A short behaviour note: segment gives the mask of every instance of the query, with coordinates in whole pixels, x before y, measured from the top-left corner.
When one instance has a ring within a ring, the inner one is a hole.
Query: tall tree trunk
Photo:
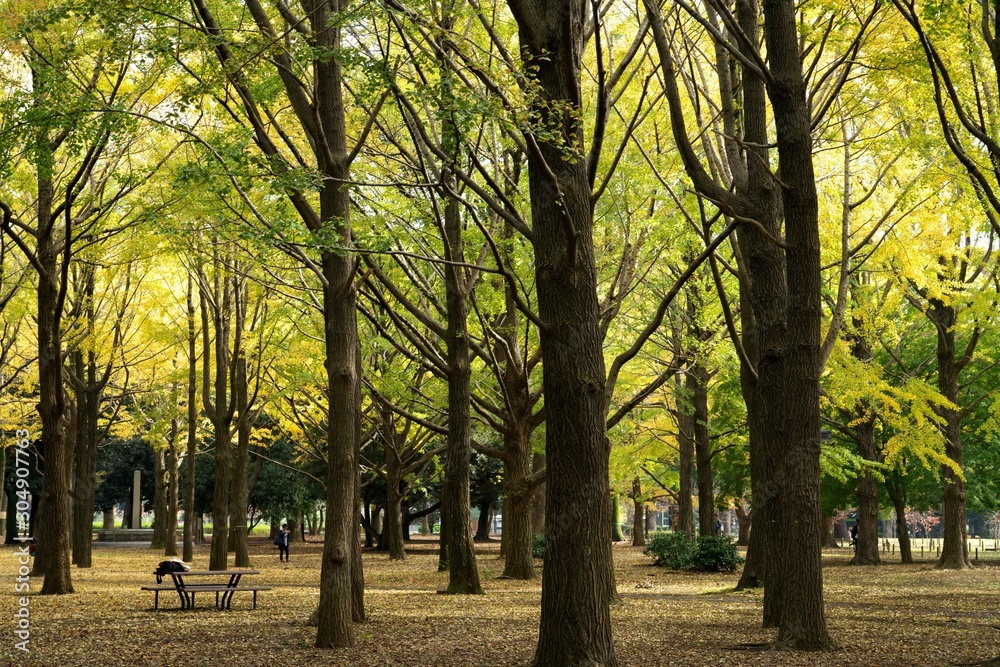
[[[522,57],[538,85],[532,105],[541,126],[557,131],[530,138],[529,187],[539,316],[546,418],[546,559],[542,574],[542,611],[535,666],[575,665],[606,666],[617,665],[612,638],[609,603],[615,592],[612,553],[607,527],[610,521],[608,464],[610,445],[606,432],[605,368],[598,316],[597,283],[593,243],[593,213],[588,160],[580,152],[584,142],[579,112],[583,105],[579,79],[588,3],[547,0],[508,0],[518,25]]]
[[[908,527],[906,519],[906,490],[904,485],[888,478],[886,482],[886,489],[894,508],[897,531],[897,536],[902,564],[912,564],[913,560]]]
[[[633,527],[632,546],[645,546],[644,519],[644,509],[645,505],[641,498],[641,485],[639,477],[635,476],[632,483],[632,491],[631,496],[633,500],[634,511],[633,518]]]
[[[383,539],[379,543],[385,542],[388,548],[390,560],[401,560],[405,559],[401,513],[403,475],[397,442],[397,447],[386,447],[386,482],[387,500],[384,525],[382,531]]]
[[[822,524],[820,528],[822,538],[821,539],[821,543],[822,547],[830,548],[834,548],[838,547],[835,536],[834,525],[834,516],[821,515],[820,519]]]
[[[153,532],[151,548],[156,549],[164,549],[166,545],[166,530],[168,501],[167,496],[167,473],[165,461],[165,451],[161,448],[153,448],[152,456],[154,467],[154,509]]]
[[[80,568],[88,568],[92,566],[93,518],[96,488],[98,433],[98,418],[100,407],[100,394],[104,386],[98,382],[94,352],[89,350],[87,364],[83,360],[83,352],[77,352],[73,355],[77,371],[77,378],[82,381],[77,393],[77,439],[74,451],[74,482],[72,562]],[[91,276],[87,283],[88,298],[93,298],[93,280]]]
[[[739,499],[736,504],[735,512],[737,517],[738,531],[737,546],[749,546],[751,527],[751,515],[746,505],[745,500]]]
[[[200,301],[202,305],[203,365],[203,406],[213,425],[215,471],[212,512],[213,528],[209,569],[216,570],[226,570],[228,566],[227,552],[232,439],[230,428],[235,407],[231,399],[229,377],[232,363],[229,345],[231,330],[230,320],[234,289],[229,275],[221,276],[222,264],[217,253],[215,257],[214,294],[210,300],[204,292]],[[210,371],[211,357],[208,319],[210,308],[212,312],[215,357],[214,380],[214,397],[209,389],[212,378]],[[202,276],[201,290],[208,290],[208,280]],[[240,335],[238,326],[234,335]]]
[[[165,556],[177,557],[177,528],[179,483],[178,476],[178,459],[176,445],[176,441],[178,433],[178,424],[176,416],[172,421],[167,444],[168,448],[166,454],[167,492],[168,500],[165,524]]]
[[[776,644],[794,649],[817,650],[831,647],[824,612],[820,539],[817,518],[820,513],[820,430],[819,391],[821,320],[821,286],[818,204],[812,158],[811,118],[799,47],[795,3],[791,0],[763,0],[764,35],[773,83],[768,87],[776,126],[786,244],[787,340],[783,398],[769,418],[782,420],[784,438],[781,465],[780,536],[784,553],[779,577],[783,583],[781,596],[783,611]]]
[[[231,502],[230,550],[234,551],[234,562],[236,567],[250,567],[250,562],[247,547],[247,518],[249,501],[248,482],[247,478],[252,417],[249,411],[247,364],[245,354],[241,353],[236,362],[235,386],[237,418],[237,443],[232,453],[231,484]]]
[[[857,550],[851,562],[856,565],[876,565],[881,564],[878,535],[878,513],[879,509],[878,484],[872,469],[866,468],[859,479],[858,494],[858,539]],[[875,424],[874,415],[861,416],[863,420],[853,428],[860,456],[867,461],[877,462],[880,457],[875,438]]]
[[[547,494],[545,483],[543,481],[536,489],[533,495],[531,519],[531,527],[533,535],[545,535],[545,525],[546,509],[545,502]],[[544,453],[537,453],[532,455],[532,473],[537,474],[546,469],[546,462]]]
[[[940,569],[963,569],[970,566],[967,547],[966,508],[965,483],[961,475],[963,468],[960,415],[957,409],[941,407],[937,409],[944,421],[945,454],[958,471],[947,465],[942,467],[944,509],[943,533],[941,551],[936,567]],[[932,298],[928,314],[937,331],[937,351],[938,391],[955,406],[960,405],[958,377],[963,364],[957,358],[955,344],[955,329],[957,322],[954,307]],[[964,355],[971,356],[973,350],[969,348]]]
[[[695,418],[690,402],[690,397],[686,389],[686,382],[682,377],[678,377],[677,412],[678,434],[677,439],[679,451],[678,473],[679,477],[678,512],[674,530],[693,536],[695,532],[693,502],[693,484],[695,444],[694,440]]]
[[[459,202],[453,197],[448,197],[444,213],[445,257],[450,263],[444,266],[447,320],[446,341],[448,372],[448,431],[446,449],[445,480],[442,498],[442,515],[448,517],[443,523],[448,562],[449,582],[446,592],[450,594],[477,594],[482,592],[471,530],[469,467],[471,452],[470,389],[471,373],[467,318],[468,279],[462,266],[464,255]],[[447,154],[457,160],[458,129],[452,120],[446,120],[444,134]],[[449,192],[457,192],[457,182],[453,165],[443,165],[442,180]],[[450,76],[444,76],[444,86],[450,85]]]
[[[479,504],[479,518],[477,522],[477,529],[473,537],[474,541],[490,541],[491,528],[494,515],[494,511],[492,505],[492,500],[488,498],[482,498]]]
[[[42,595],[74,593],[70,571],[70,480],[72,451],[67,451],[67,415],[62,368],[62,350],[60,326],[65,293],[63,274],[69,267],[59,265],[60,243],[56,236],[55,221],[52,214],[54,160],[46,128],[38,128],[35,146],[38,193],[36,205],[39,230],[36,240],[37,278],[37,302],[38,384],[39,397],[37,407],[41,423],[41,438],[45,459],[39,522],[38,545],[33,572],[34,576],[45,575],[41,591]],[[32,69],[36,91],[44,90],[37,73]],[[70,232],[63,229],[64,238]]]
[[[707,370],[700,362],[696,362],[691,368],[688,374],[688,387],[691,393],[694,416],[694,440],[696,460],[698,496],[699,502],[699,535],[715,535],[714,481],[712,467],[713,454],[709,431],[708,387],[709,375]]]
[[[189,355],[187,395],[187,444],[183,539],[183,560],[189,563],[193,561],[193,551],[195,536],[195,486],[197,441],[196,437],[197,415],[197,393],[195,312],[193,301],[193,278],[189,272],[187,286],[188,357]]]
[[[506,495],[503,519],[503,538],[505,542],[505,563],[503,576],[513,579],[527,580],[535,577],[531,551],[533,534],[532,525],[533,501],[534,491],[526,484],[531,472],[531,454],[526,432],[512,428],[518,437],[518,443],[505,441],[504,449],[508,456],[504,463],[504,487]]]
[[[329,158],[319,151],[319,166],[326,179],[320,194],[320,217],[324,224],[336,229],[343,250],[325,250],[322,254],[322,270],[325,281],[323,296],[329,403],[326,512],[317,635],[315,645],[320,648],[348,647],[354,645],[353,622],[358,606],[356,584],[361,578],[356,550],[357,534],[356,480],[360,422],[360,368],[354,276],[355,258],[351,255],[350,192],[343,184],[350,180],[340,57],[341,37],[339,20],[348,2],[315,2],[312,25],[318,57],[314,62],[316,88],[316,113],[328,146]]]

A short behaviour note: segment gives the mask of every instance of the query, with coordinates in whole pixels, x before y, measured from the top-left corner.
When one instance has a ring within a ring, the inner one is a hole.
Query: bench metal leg
[[[253,607],[254,611],[256,609],[257,601],[257,590],[253,590]]]

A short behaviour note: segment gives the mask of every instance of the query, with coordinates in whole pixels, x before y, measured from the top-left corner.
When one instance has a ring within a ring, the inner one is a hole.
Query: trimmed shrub
[[[545,540],[544,535],[538,534],[534,534],[532,541],[532,556],[535,558],[544,558],[545,546]]]
[[[700,537],[692,560],[694,569],[702,571],[732,572],[745,561],[739,554],[735,544],[730,536],[710,536],[706,535]]]
[[[654,558],[654,565],[667,567],[671,569],[726,572],[734,571],[744,560],[739,554],[735,544],[729,536],[702,536],[696,541],[685,533],[673,532],[661,532],[654,535],[649,545],[643,551]]]
[[[696,546],[694,542],[687,534],[679,532],[657,532],[642,553],[653,556],[655,565],[667,567],[674,569],[691,569]]]

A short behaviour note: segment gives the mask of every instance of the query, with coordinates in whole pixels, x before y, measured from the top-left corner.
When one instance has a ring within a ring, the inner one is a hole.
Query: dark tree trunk
[[[878,521],[879,499],[878,485],[873,470],[866,468],[859,479],[858,494],[858,539],[857,550],[851,562],[856,565],[876,565],[881,564],[878,535]],[[875,421],[873,415],[868,415],[853,428],[860,456],[867,461],[877,462],[880,457],[875,438]]]
[[[677,410],[679,458],[678,469],[679,481],[678,504],[678,512],[673,530],[693,536],[695,532],[693,502],[693,485],[695,445],[694,440],[695,418],[690,403],[690,397],[686,389],[686,382],[679,378],[678,385]]]
[[[476,532],[474,535],[474,541],[489,541],[494,513],[491,500],[484,499],[480,501],[479,507],[480,513]]]
[[[234,388],[229,381],[233,361],[229,347],[231,334],[235,339],[241,335],[240,327],[231,330],[231,318],[234,306],[238,307],[240,302],[235,281],[219,256],[217,247],[213,247],[214,273],[210,281],[203,273],[200,278],[203,349],[203,407],[213,426],[214,444],[214,469],[215,473],[212,510],[213,527],[209,570],[226,570],[228,566],[227,552],[232,444],[231,426],[235,409],[235,400],[231,393]],[[214,342],[214,381],[213,383],[211,351]],[[213,323],[214,341],[210,338],[209,317]],[[238,354],[239,343],[234,345],[234,352]]]
[[[154,503],[153,535],[151,545],[152,549],[164,549],[166,545],[166,529],[168,500],[167,495],[167,474],[164,449],[153,448]]]
[[[176,442],[178,431],[178,424],[176,416],[171,422],[166,455],[167,479],[167,489],[168,501],[165,524],[165,556],[177,557],[177,529],[179,484],[178,475],[178,460]]]
[[[858,487],[858,538],[856,551],[851,563],[857,565],[877,565],[881,563],[878,540],[878,521],[879,499],[878,484],[873,470],[867,466],[862,472]],[[861,401],[857,407],[851,421],[855,424],[852,431],[860,456],[867,462],[878,463],[882,458],[875,437],[875,417],[873,407],[866,401]],[[852,356],[863,364],[872,364],[873,353],[861,332],[865,323],[856,315],[853,319],[855,332],[848,335]]]
[[[110,530],[114,529],[114,508],[110,508],[108,509],[104,509],[102,513],[102,530]]]
[[[901,562],[905,564],[912,564],[913,560],[908,527],[906,519],[906,490],[904,484],[888,477],[886,483],[886,489],[894,508]]]
[[[245,356],[242,352],[236,361],[235,387],[237,418],[237,443],[232,452],[230,513],[231,517],[229,550],[234,551],[234,563],[236,567],[250,567],[250,562],[247,547],[247,519],[249,500],[248,481],[247,476],[249,461],[249,452],[252,421],[248,393],[247,361]]]
[[[197,416],[197,396],[195,311],[193,301],[193,278],[189,272],[187,288],[188,353],[189,357],[187,395],[187,444],[183,539],[183,560],[189,563],[193,561],[193,550],[195,538],[195,482],[197,442],[196,438]]]
[[[546,496],[546,487],[543,481],[534,491],[533,496],[531,514],[531,529],[533,535],[545,535],[545,526],[546,508],[545,504]],[[537,453],[532,456],[532,473],[535,474],[545,469],[546,466],[545,455],[541,453]]]
[[[584,143],[581,119],[582,99],[579,79],[588,11],[587,3],[546,0],[508,0],[518,25],[522,57],[538,85],[532,105],[541,126],[561,132],[561,138],[553,138],[551,130],[545,136],[531,137],[532,153],[529,157],[529,181],[538,309],[543,325],[540,329],[546,420],[546,558],[542,574],[541,624],[534,662],[535,667],[571,665],[606,666],[617,665],[612,640],[609,603],[615,593],[612,553],[607,527],[610,522],[608,464],[610,446],[606,433],[605,369],[598,315],[597,284],[593,243],[593,213],[588,160],[579,152]]]
[[[84,364],[82,351],[77,351],[72,355],[75,361],[77,377],[81,382],[77,392],[77,441],[74,450],[74,457],[73,548],[72,562],[82,569],[92,567],[92,529],[96,487],[98,432],[98,417],[100,409],[100,395],[106,384],[98,382],[93,351],[88,352],[88,362]],[[93,279],[89,277],[87,283],[88,298],[93,299]]]
[[[749,546],[751,527],[751,515],[748,511],[744,500],[737,501],[735,511],[737,517],[738,531],[737,546]]]
[[[477,594],[482,592],[471,530],[469,467],[471,452],[470,390],[471,374],[469,341],[467,326],[468,293],[471,286],[465,269],[457,264],[464,262],[462,223],[458,200],[448,196],[444,217],[445,257],[450,263],[444,267],[447,317],[446,343],[448,371],[448,432],[446,444],[445,481],[442,493],[442,526],[447,552],[449,579],[447,594]],[[454,159],[458,156],[458,129],[452,120],[445,120],[443,132],[446,153]],[[453,165],[443,165],[442,181],[450,192],[457,192],[457,182]],[[443,85],[450,86],[450,76],[443,76]]]
[[[641,498],[641,485],[639,477],[635,476],[632,483],[632,491],[631,496],[633,500],[633,525],[632,546],[645,546],[644,521],[644,513],[645,505]]]
[[[41,423],[41,436],[45,457],[38,539],[33,576],[44,576],[41,595],[74,593],[70,571],[70,482],[72,453],[67,444],[67,416],[62,367],[63,363],[60,326],[65,289],[61,288],[62,272],[69,268],[58,264],[61,246],[56,237],[56,226],[52,216],[53,186],[53,158],[47,130],[40,128],[36,143],[36,159],[38,194],[36,206],[39,225],[36,250],[37,264],[37,304],[38,384],[39,397],[37,407]]]
[[[504,577],[523,580],[531,579],[535,576],[531,553],[533,532],[532,526],[533,516],[533,490],[529,488],[526,483],[531,473],[531,454],[526,432],[518,443],[505,441],[505,451],[508,457],[505,463],[504,487],[506,494],[503,519],[503,534],[505,553]]]
[[[386,447],[386,479],[387,499],[381,544],[386,542],[390,560],[401,560],[405,559],[402,522],[400,509],[403,498],[402,490],[402,467],[397,448]]]
[[[822,546],[826,548],[834,548],[838,547],[835,536],[834,525],[834,518],[831,516],[821,515],[821,524]]]
[[[967,548],[966,507],[965,483],[959,472],[950,466],[942,466],[944,514],[941,554],[936,566],[940,569],[963,569],[970,566]],[[927,314],[937,330],[938,391],[955,406],[960,405],[958,378],[964,362],[957,359],[955,343],[955,329],[957,322],[954,307],[932,298]],[[961,439],[960,410],[940,407],[936,409],[944,420],[945,454],[959,471],[963,471],[963,455]],[[974,349],[974,345],[964,353],[966,357],[970,357]]]
[[[775,118],[786,242],[787,330],[784,399],[767,418],[783,421],[784,443],[778,471],[781,476],[780,531],[783,556],[779,578],[783,583],[781,596],[783,612],[776,644],[794,649],[817,650],[831,647],[824,612],[820,540],[817,517],[820,513],[820,430],[819,396],[821,320],[821,286],[818,204],[812,158],[811,119],[799,48],[795,6],[792,0],[763,0],[764,34],[772,80],[768,90]]]
[[[708,386],[709,374],[702,364],[696,362],[688,373],[688,387],[691,391],[691,399],[694,410],[694,438],[696,461],[699,508],[699,535],[715,535],[714,481],[712,467],[713,454],[709,431]]]
[[[355,258],[347,251],[326,249],[322,254],[324,322],[329,399],[326,517],[316,646],[320,648],[348,647],[354,644],[353,621],[359,604],[356,583],[362,581],[358,555],[356,500],[357,459],[360,428],[360,364],[354,279]],[[351,249],[350,192],[342,185],[350,179],[341,68],[338,58],[341,40],[339,19],[347,4],[322,1],[314,4],[312,26],[316,48],[320,54],[314,62],[316,89],[316,112],[332,161],[319,151],[319,168],[327,179],[320,195],[320,219],[337,230],[342,248]]]

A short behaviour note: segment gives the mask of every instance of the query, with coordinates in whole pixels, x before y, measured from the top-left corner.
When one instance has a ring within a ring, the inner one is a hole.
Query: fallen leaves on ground
[[[367,623],[356,626],[356,647],[345,650],[315,650],[315,630],[304,623],[317,604],[321,543],[293,544],[290,564],[278,563],[276,550],[264,538],[251,538],[251,562],[262,574],[243,580],[274,587],[259,594],[257,610],[251,609],[252,594],[238,593],[229,612],[216,610],[207,594],[195,611],[180,611],[174,593],[161,593],[161,610],[153,611],[153,594],[139,588],[153,582],[152,570],[163,556],[150,548],[94,546],[93,569],[73,569],[75,595],[38,597],[41,581],[32,580],[30,654],[14,649],[13,622],[0,650],[0,664],[47,667],[204,665],[249,667],[283,665],[493,667],[530,664],[537,636],[541,579],[526,582],[502,579],[498,543],[477,544],[484,596],[445,596],[435,592],[446,587],[447,573],[437,573],[437,543],[414,539],[404,562],[389,561],[386,553],[364,553]],[[828,626],[840,649],[819,654],[761,649],[773,638],[773,631],[760,629],[761,592],[732,592],[738,575],[677,572],[651,566],[639,549],[617,544],[614,551],[620,601],[611,607],[616,650],[621,666],[639,666],[924,667],[975,664],[1000,655],[1000,566],[984,566],[960,572],[935,571],[930,564],[850,567],[846,549],[825,552],[825,595]],[[12,619],[19,596],[14,594],[15,559],[8,547],[6,572],[0,571],[7,619]],[[195,569],[208,568],[208,545],[196,549]]]

